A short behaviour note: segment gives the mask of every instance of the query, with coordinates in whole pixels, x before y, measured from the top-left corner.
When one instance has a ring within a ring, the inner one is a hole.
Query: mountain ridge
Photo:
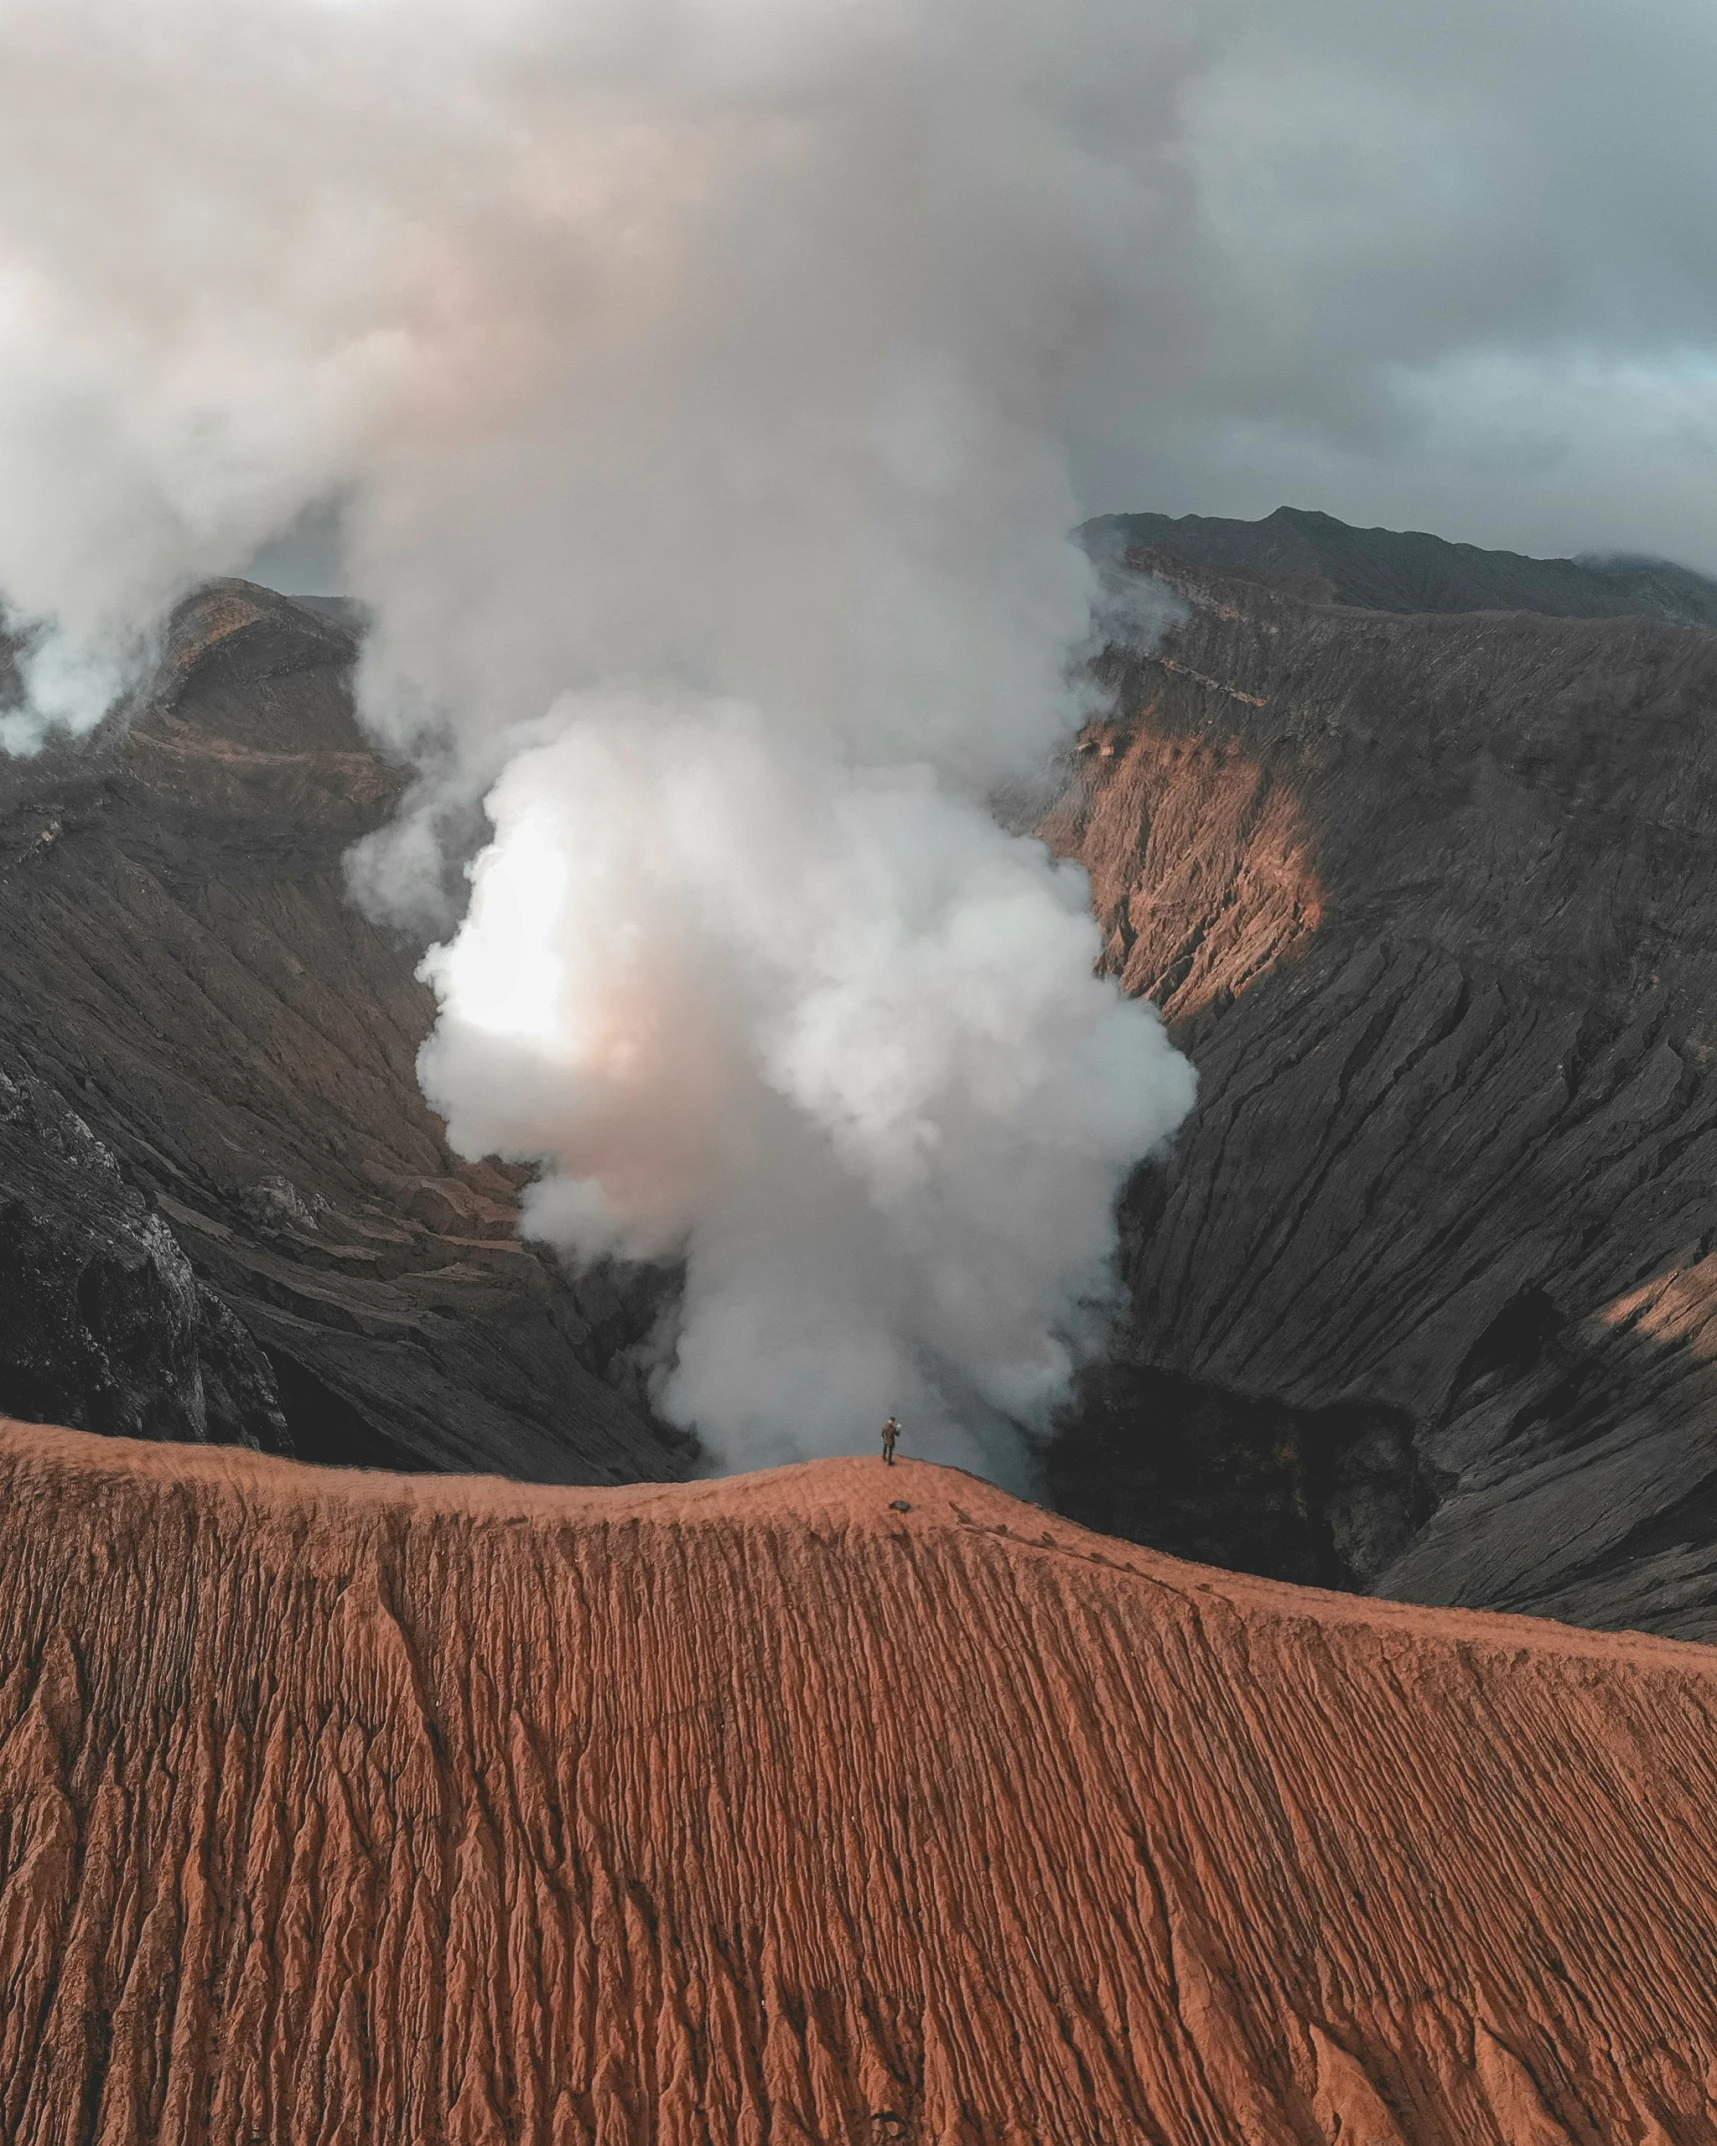
[[[1258,521],[1142,513],[1103,515],[1082,525],[1079,538],[1099,560],[1154,549],[1184,566],[1248,578],[1307,601],[1396,612],[1529,611],[1560,617],[1646,616],[1677,624],[1717,628],[1717,580],[1666,560],[1628,556],[1541,559],[1447,540],[1425,532],[1353,527],[1326,513],[1284,506]]]
[[[1160,1547],[1293,1579],[1699,1635],[1717,1630],[1717,1471],[1707,1455],[1717,1389],[1710,1169],[1717,1129],[1717,922],[1704,863],[1717,829],[1717,646],[1709,632],[1641,617],[1385,611],[1311,601],[1148,545],[1107,559],[1161,635],[1120,637],[1096,667],[1114,710],[1086,731],[1042,832],[1089,871],[1110,972],[1158,1001],[1201,1072],[1201,1103],[1170,1156],[1139,1171],[1122,1206],[1127,1307],[1110,1360],[1089,1373],[1047,1456],[1049,1490],[1070,1514]],[[689,1472],[690,1446],[652,1418],[640,1362],[673,1278],[614,1268],[572,1276],[515,1237],[520,1171],[453,1159],[416,1086],[414,1057],[434,1013],[411,947],[351,908],[341,859],[391,811],[405,779],[363,740],[350,707],[351,624],[241,584],[218,584],[185,607],[147,703],[93,746],[10,767],[0,823],[2,1072],[32,1104],[0,1111],[1,1279],[32,1330],[0,1365],[0,1405],[53,1420],[289,1445],[308,1457],[604,1481]]]
[[[661,1284],[607,1269],[574,1280],[516,1234],[519,1171],[454,1157],[416,1082],[415,1055],[433,1017],[433,997],[415,975],[421,948],[365,919],[349,898],[343,861],[351,846],[390,817],[410,782],[357,729],[349,685],[359,641],[346,621],[242,582],[212,583],[179,608],[148,691],[93,739],[9,766],[0,811],[2,1073],[78,1118],[129,1190],[105,1197],[101,1171],[62,1168],[57,1199],[44,1189],[42,1143],[23,1116],[0,1117],[0,1280],[14,1306],[38,1304],[57,1333],[62,1375],[42,1385],[42,1347],[23,1332],[13,1354],[0,1336],[0,1407],[100,1425],[132,1339],[101,1276],[155,1272],[136,1232],[189,1266],[255,1339],[254,1398],[243,1435],[315,1456],[442,1468],[499,1465],[553,1479],[685,1473],[690,1449],[610,1367],[650,1330]],[[196,1365],[183,1355],[154,1419],[163,1435],[205,1436]]]

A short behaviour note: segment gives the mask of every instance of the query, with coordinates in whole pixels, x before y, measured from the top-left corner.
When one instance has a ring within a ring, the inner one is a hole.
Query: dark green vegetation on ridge
[[[1095,551],[1156,548],[1185,567],[1253,579],[1279,592],[1314,602],[1398,612],[1528,611],[1571,619],[1642,615],[1673,623],[1717,627],[1717,581],[1668,561],[1631,557],[1540,559],[1455,543],[1424,533],[1353,528],[1321,512],[1283,507],[1256,523],[1191,515],[1177,518],[1147,513],[1099,517],[1080,532]]]

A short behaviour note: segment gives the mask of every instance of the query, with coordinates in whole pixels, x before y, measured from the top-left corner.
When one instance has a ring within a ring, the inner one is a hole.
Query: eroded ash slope
[[[390,815],[407,781],[358,734],[348,686],[357,638],[341,619],[240,582],[199,594],[175,618],[159,677],[136,717],[87,744],[4,765],[0,805],[0,1039],[0,1273],[0,1404],[15,1413],[186,1438],[238,1436],[325,1459],[426,1467],[486,1467],[540,1480],[616,1480],[684,1473],[686,1444],[654,1421],[623,1367],[655,1309],[649,1286],[619,1274],[570,1279],[516,1234],[518,1173],[455,1159],[418,1091],[413,1062],[434,1010],[414,971],[419,948],[367,922],[348,898],[341,859],[351,844]],[[174,1295],[195,1269],[198,1312]]]
[[[1083,1533],[950,1470],[839,1461],[713,1484],[585,1491],[306,1470],[251,1454],[0,1429],[0,1487],[13,1532],[0,1588],[0,2139],[29,2146],[86,2138],[280,2146],[751,2141],[754,2146],[1094,2146],[1095,2141],[1272,2146],[1710,2146],[1717,2041],[1710,1970],[1717,1655],[1701,1648],[1306,1592],[1187,1566]]]
[[[1416,613],[1310,601],[1269,586],[1267,525],[1199,524],[1191,550],[1134,549],[1132,565],[1178,590],[1186,612],[1154,652],[1114,651],[1117,719],[1088,733],[1051,833],[1088,864],[1114,970],[1160,1001],[1201,1072],[1200,1102],[1167,1167],[1141,1173],[1126,1210],[1131,1315],[1117,1363],[1090,1381],[1052,1464],[1060,1499],[1077,1516],[1190,1554],[1428,1601],[1480,1603],[1692,1634],[1717,1631],[1717,633],[1640,616],[1573,618],[1504,610]],[[1490,594],[1520,601],[1520,561],[1501,559]],[[1487,595],[1471,552],[1451,601]],[[1274,532],[1290,553],[1289,583],[1305,571],[1301,531]],[[1212,572],[1214,530],[1242,535]]]

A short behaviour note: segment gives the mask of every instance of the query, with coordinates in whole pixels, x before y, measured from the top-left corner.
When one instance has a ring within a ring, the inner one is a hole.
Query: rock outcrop
[[[176,617],[157,681],[134,717],[86,745],[7,764],[0,800],[0,1072],[79,1121],[118,1166],[101,1184],[0,1109],[0,1210],[50,1233],[124,1239],[145,1212],[152,1258],[193,1268],[223,1341],[165,1332],[157,1347],[212,1392],[245,1333],[260,1383],[236,1414],[157,1405],[150,1371],[104,1414],[77,1402],[80,1357],[46,1385],[7,1366],[51,1357],[78,1322],[80,1277],[96,1270],[63,1249],[46,1294],[6,1296],[0,1322],[0,1407],[102,1427],[227,1437],[261,1405],[283,1414],[292,1446],[305,1457],[440,1468],[486,1467],[543,1480],[604,1481],[685,1473],[688,1445],[653,1420],[624,1367],[657,1312],[660,1283],[608,1271],[574,1281],[515,1234],[519,1172],[455,1159],[418,1091],[414,1058],[434,1010],[414,972],[420,948],[367,922],[348,897],[342,861],[351,844],[391,815],[407,783],[357,732],[348,689],[357,636],[342,618],[237,582],[205,590]]]
[[[167,1225],[87,1125],[38,1082],[0,1078],[0,1403],[13,1412],[111,1435],[248,1444],[276,1452],[290,1448],[275,1375],[261,1349],[216,1293],[198,1280]]]
[[[151,1446],[0,1428],[9,1549],[0,1576],[0,2126],[6,2146],[146,2140],[193,2146],[686,2142],[1227,2146],[1701,2146],[1716,2138],[1717,2026],[1710,1971],[1717,1654],[1671,1642],[1319,1594],[1203,1570],[1083,1533],[948,1470],[835,1462],[718,1484],[585,1491],[316,1471],[238,1451]]]
[[[1113,651],[1116,718],[1090,731],[1050,832],[1088,865],[1114,971],[1159,1001],[1200,1069],[1200,1101],[1167,1169],[1142,1172],[1126,1208],[1131,1313],[1115,1362],[1092,1378],[1051,1462],[1058,1497],[1078,1517],[1170,1548],[1304,1579],[1698,1635],[1717,1631],[1717,1100],[1717,633],[1641,617],[1565,618],[1516,610],[1411,614],[1308,601],[1265,585],[1261,526],[1199,524],[1184,549],[1166,548],[1178,525],[1145,518],[1160,543],[1129,556],[1176,591],[1183,613],[1156,648]],[[1471,553],[1463,595],[1508,597],[1523,562]]]

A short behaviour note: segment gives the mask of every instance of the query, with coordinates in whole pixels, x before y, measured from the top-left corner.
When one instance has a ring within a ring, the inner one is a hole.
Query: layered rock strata
[[[291,1446],[275,1378],[266,1356],[215,1291],[199,1280],[162,1217],[83,1121],[37,1081],[0,1077],[0,1389],[12,1409],[108,1434],[247,1444],[282,1452]]]

